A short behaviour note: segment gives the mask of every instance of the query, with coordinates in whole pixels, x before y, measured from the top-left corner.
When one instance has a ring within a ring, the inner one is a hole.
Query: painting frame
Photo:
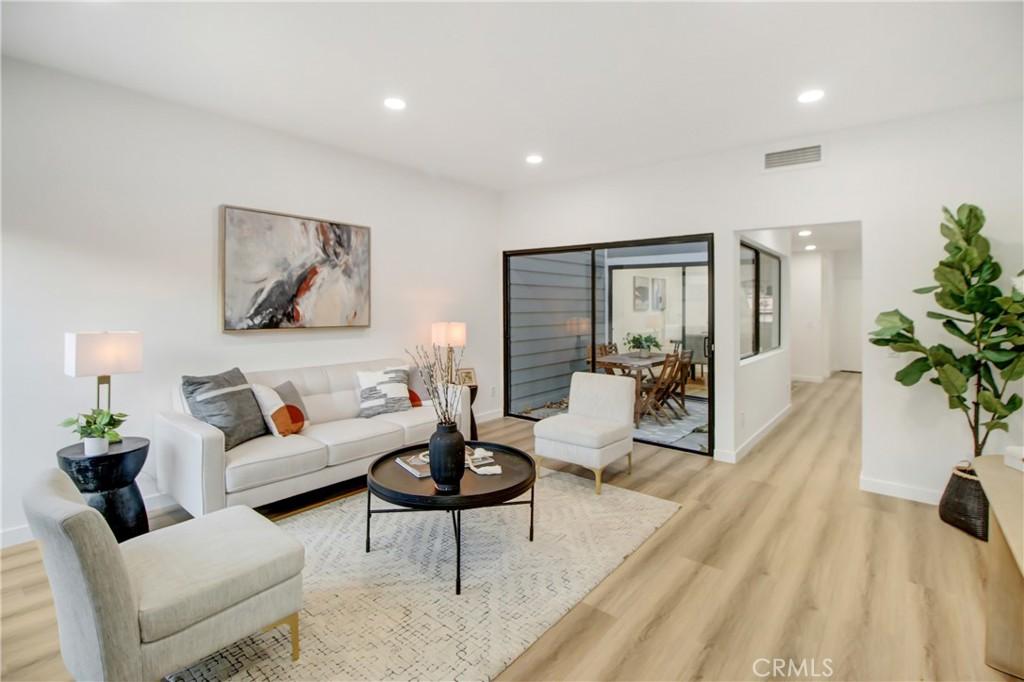
[[[219,305],[220,331],[227,334],[246,333],[355,329],[363,329],[371,327],[372,321],[372,229],[368,226],[347,223],[315,217],[230,204],[221,204],[219,208],[218,256],[219,272]],[[280,326],[256,327],[237,327],[229,325],[227,300],[228,294],[228,249],[227,245],[228,231],[228,213],[233,210],[253,213],[299,221],[309,221],[345,227],[356,230],[365,231],[365,282],[366,286],[365,301],[365,322],[349,324]]]
[[[650,295],[651,291],[650,276],[633,275],[633,312],[644,312],[650,310]]]
[[[474,386],[478,385],[476,372],[474,368],[464,367],[457,370],[456,381],[457,385]]]
[[[664,312],[667,308],[667,279],[662,277],[652,277],[651,282],[651,290],[650,299],[652,311]]]

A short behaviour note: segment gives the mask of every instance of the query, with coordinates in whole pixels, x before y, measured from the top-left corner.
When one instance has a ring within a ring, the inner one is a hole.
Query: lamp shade
[[[65,350],[64,371],[66,375],[74,377],[93,376],[102,376],[138,372],[142,370],[142,332],[124,331],[122,332],[65,332]]]
[[[466,346],[467,333],[466,324],[463,322],[436,322],[432,324],[431,335],[433,344],[439,346],[462,347]]]

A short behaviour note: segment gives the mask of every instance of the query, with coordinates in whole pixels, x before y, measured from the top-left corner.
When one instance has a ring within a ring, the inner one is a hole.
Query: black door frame
[[[637,438],[634,441],[680,451],[713,457],[715,446],[715,379],[717,375],[715,339],[714,233],[701,233],[691,235],[610,242],[600,242],[575,245],[502,251],[503,297],[503,415],[529,421],[540,421],[536,418],[511,413],[510,353],[511,349],[510,322],[510,297],[509,266],[511,257],[569,252],[590,251],[591,259],[591,327],[590,342],[591,348],[596,347],[596,250],[631,247],[702,242],[707,246],[709,325],[709,342],[708,365],[710,369],[708,385],[708,405],[709,409],[708,434],[708,452],[703,452]],[[592,364],[590,372],[596,370]]]

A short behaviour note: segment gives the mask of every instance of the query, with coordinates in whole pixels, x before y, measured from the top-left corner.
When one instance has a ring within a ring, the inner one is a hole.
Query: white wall
[[[1022,220],[1022,109],[1020,100],[775,143],[784,144],[823,143],[826,161],[816,168],[766,173],[761,170],[764,145],[610,174],[592,179],[528,189],[503,197],[501,245],[504,249],[536,247],[709,232],[715,235],[716,337],[716,450],[737,451],[734,409],[737,405],[738,333],[730,293],[736,278],[737,230],[861,220],[865,279],[858,339],[863,365],[862,488],[923,500],[936,501],[953,465],[969,453],[969,437],[957,415],[947,410],[944,394],[928,385],[907,389],[891,378],[905,362],[865,342],[876,312],[897,306],[917,320],[924,338],[941,338],[938,325],[923,318],[930,301],[910,291],[931,281],[931,270],[944,253],[937,228],[941,206],[968,201],[984,207],[989,220],[986,232],[1007,274],[1020,270],[1024,256]],[[1011,431],[1021,441],[1019,416]],[[997,453],[1005,442],[1001,433],[992,450]]]
[[[832,334],[831,339],[831,368],[835,371],[862,371],[862,361],[860,332],[857,317],[848,312],[862,310],[862,260],[860,251],[846,251],[836,252],[833,259],[832,280],[834,290],[835,314],[831,321]]]
[[[791,361],[792,380],[799,381],[822,382],[831,374],[829,325],[825,318],[829,304],[826,300],[826,283],[830,276],[830,260],[826,253],[795,253],[791,259],[791,324],[792,328]]]
[[[611,320],[612,341],[618,344],[620,349],[625,351],[625,334],[654,334],[665,349],[671,350],[669,340],[680,338],[682,334],[683,304],[683,268],[682,267],[648,268],[631,267],[627,269],[610,270],[610,285],[612,293]],[[649,310],[635,312],[633,302],[633,277],[647,277],[649,281]],[[656,277],[665,281],[665,310],[654,310],[654,286],[653,281]]]
[[[149,436],[154,413],[169,406],[169,388],[180,374],[309,365],[401,355],[416,342],[428,342],[430,321],[450,319],[467,321],[470,341],[465,364],[476,368],[481,386],[476,408],[478,415],[499,408],[491,388],[497,386],[501,344],[500,291],[493,274],[501,269],[495,231],[498,203],[493,193],[339,152],[277,133],[26,64],[3,59],[3,395],[2,521],[5,543],[25,539],[19,495],[33,475],[54,464],[54,450],[75,439],[56,423],[93,403],[94,383],[62,375],[62,333],[69,330],[138,329],[145,333],[144,373],[113,377],[114,406],[131,414],[124,433]],[[225,203],[323,217],[372,227],[372,328],[298,331],[225,335],[218,330],[218,206]]]

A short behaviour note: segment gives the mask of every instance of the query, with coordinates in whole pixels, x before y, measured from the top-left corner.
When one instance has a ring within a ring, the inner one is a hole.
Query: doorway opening
[[[714,447],[713,237],[707,234],[671,238],[504,252],[504,411],[507,416],[538,420],[567,410],[570,379],[573,372],[586,371],[629,376],[637,383],[634,440],[709,456]]]

